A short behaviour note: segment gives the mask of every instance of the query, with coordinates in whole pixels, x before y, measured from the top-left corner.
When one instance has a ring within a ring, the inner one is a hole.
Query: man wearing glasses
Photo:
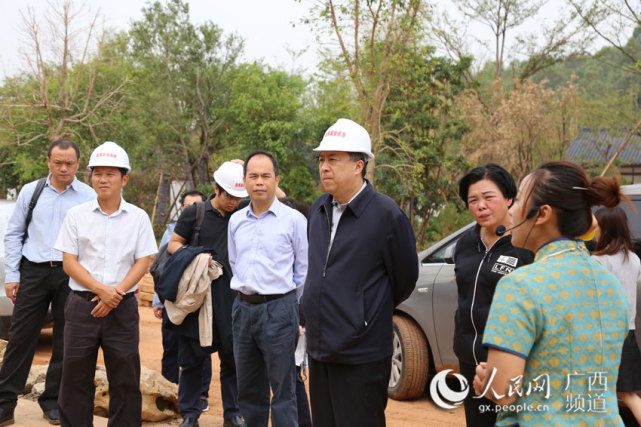
[[[64,327],[65,323],[64,308],[69,292],[69,277],[62,269],[62,253],[54,248],[57,236],[67,212],[70,208],[96,198],[96,194],[92,188],[75,178],[80,162],[80,152],[78,146],[68,139],[59,139],[50,144],[46,158],[49,171],[45,184],[33,210],[31,221],[26,225],[30,203],[38,185],[36,181],[24,185],[19,195],[5,234],[5,268],[6,276],[5,291],[8,298],[12,299],[14,306],[8,343],[0,372],[0,425],[13,424],[18,394],[22,393],[29,373],[40,332],[50,304],[53,316],[53,336],[52,353],[46,378],[45,389],[38,400],[46,420],[51,424],[61,424],[57,404],[62,368]]]
[[[203,408],[200,400],[202,380],[203,364],[210,363],[210,354],[217,351],[220,359],[220,374],[221,394],[224,412],[224,426],[242,426],[243,422],[238,405],[238,393],[236,381],[236,372],[232,347],[231,310],[235,294],[230,288],[231,270],[229,266],[227,246],[227,229],[230,216],[238,207],[242,199],[247,197],[243,180],[243,166],[236,162],[225,162],[213,174],[215,185],[215,195],[206,202],[205,216],[200,230],[198,245],[213,249],[223,261],[224,274],[212,283],[212,295],[214,326],[214,338],[212,347],[201,347],[199,341],[198,312],[192,313],[186,317],[182,325],[175,327],[179,334],[178,364],[181,368],[179,382],[178,400],[183,421],[181,426],[198,426],[198,419]],[[196,225],[196,204],[184,209],[177,223],[168,245],[168,251],[172,254],[190,241]]]

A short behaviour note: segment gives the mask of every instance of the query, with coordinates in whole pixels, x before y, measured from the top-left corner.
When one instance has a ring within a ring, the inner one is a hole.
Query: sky
[[[317,61],[315,37],[310,28],[299,23],[300,19],[308,13],[310,2],[290,0],[189,0],[191,20],[196,24],[209,20],[222,27],[225,33],[236,33],[245,39],[245,60],[262,60],[271,65],[288,70],[301,69],[312,73]],[[33,7],[37,15],[47,8],[49,3],[47,0],[0,0],[0,79],[27,67],[21,58],[20,45],[22,19],[19,11],[25,11],[28,5]],[[127,29],[132,21],[141,19],[142,15],[141,11],[147,2],[140,0],[85,0],[85,10],[96,12],[99,8],[107,28]],[[306,51],[294,61],[288,50]],[[75,0],[73,4],[77,7],[84,0]]]
[[[236,33],[245,39],[244,59],[249,61],[260,60],[270,65],[289,71],[300,71],[310,74],[315,72],[319,58],[317,42],[312,28],[300,23],[301,18],[307,16],[313,0],[186,0],[189,4],[192,21],[197,24],[210,20],[224,29],[224,33]],[[28,67],[20,53],[22,44],[20,44],[22,20],[20,13],[30,6],[40,15],[50,4],[50,0],[0,0],[0,80],[9,75],[13,75]],[[85,10],[95,12],[99,9],[106,27],[123,30],[129,28],[131,22],[142,18],[141,9],[148,3],[143,0],[73,0],[74,7],[85,4]],[[472,51],[477,61],[491,60],[494,54],[486,48],[481,48],[477,40],[484,39],[486,43],[492,41],[488,28],[477,22],[463,27],[473,46]],[[558,9],[563,7],[564,3],[553,0],[548,0],[541,9],[539,21],[558,17]],[[446,10],[451,15],[457,16],[457,10],[452,0],[431,0],[437,4],[437,13]],[[535,20],[528,23],[522,31],[537,32],[541,23]],[[291,51],[303,53],[295,59]],[[52,0],[56,4],[63,0]],[[508,45],[514,41],[508,40]]]

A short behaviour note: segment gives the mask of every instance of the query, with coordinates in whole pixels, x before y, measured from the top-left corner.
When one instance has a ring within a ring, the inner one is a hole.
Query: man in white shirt
[[[142,209],[125,202],[120,193],[128,182],[130,169],[127,153],[114,142],[106,142],[92,152],[88,167],[91,171],[92,184],[98,199],[73,207],[67,214],[55,247],[63,253],[63,269],[70,277],[71,292],[65,308],[66,326],[64,340],[63,372],[58,402],[62,426],[92,425],[95,389],[94,380],[98,348],[103,350],[110,392],[109,425],[126,426],[141,426],[141,413],[139,335],[139,317],[137,300],[134,295],[138,282],[148,269],[151,257],[158,251],[149,217]]]

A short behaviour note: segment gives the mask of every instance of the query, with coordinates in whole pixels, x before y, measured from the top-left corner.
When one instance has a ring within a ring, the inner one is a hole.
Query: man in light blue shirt
[[[275,194],[279,180],[278,165],[272,155],[263,151],[256,151],[248,156],[244,163],[245,173],[245,187],[251,199],[250,205],[231,216],[228,228],[228,254],[233,273],[230,287],[238,292],[232,311],[233,341],[238,383],[240,409],[248,426],[268,426],[270,407],[269,401],[271,385],[271,422],[274,427],[297,425],[297,415],[295,385],[296,371],[294,354],[298,335],[299,318],[297,301],[302,294],[307,268],[307,244],[306,221],[302,214],[278,201]]]
[[[5,235],[5,249],[6,295],[15,302],[8,344],[0,371],[0,425],[12,422],[18,394],[23,391],[33,358],[39,335],[50,304],[53,316],[53,335],[52,354],[48,369],[44,391],[38,400],[46,419],[52,424],[59,423],[57,402],[62,366],[64,325],[64,306],[69,292],[68,283],[69,278],[62,269],[62,253],[53,248],[67,211],[72,207],[95,198],[95,192],[88,186],[74,178],[80,162],[79,148],[70,140],[62,139],[51,143],[47,156],[47,163],[50,171],[41,194],[33,211],[32,218],[27,231],[25,224],[30,202],[37,185],[37,181],[26,184],[20,192]]]

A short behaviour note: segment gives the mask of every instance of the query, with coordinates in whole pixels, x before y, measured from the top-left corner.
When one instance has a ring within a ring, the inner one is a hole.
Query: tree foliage
[[[237,60],[242,48],[242,42],[235,36],[224,37],[220,28],[212,22],[206,22],[198,26],[193,25],[190,20],[188,4],[180,0],[170,0],[163,4],[158,1],[143,8],[143,18],[133,23],[130,32],[130,59],[134,66],[138,92],[136,96],[142,99],[147,107],[139,112],[148,123],[156,122],[148,128],[153,132],[153,145],[157,148],[156,153],[159,166],[173,176],[187,181],[189,189],[209,181],[211,174],[209,158],[222,148],[217,137],[223,122],[222,114],[229,100],[229,76],[236,66]]]
[[[521,82],[517,81],[514,90],[507,92],[498,80],[494,82],[490,100],[483,100],[477,91],[469,90],[460,99],[470,130],[464,137],[462,146],[467,160],[474,164],[492,161],[505,167],[514,175],[517,180],[522,178],[539,163],[545,161],[562,159],[577,129],[578,87],[572,80],[564,87],[555,89],[546,88],[546,82],[536,83],[530,80]]]
[[[621,64],[623,69],[637,74],[641,73],[641,3],[627,0],[567,0],[586,25],[590,28],[591,32],[616,50],[628,60]],[[631,29],[634,29],[633,37],[628,39]]]
[[[87,15],[82,7],[75,9],[70,1],[66,1],[57,8],[51,7],[44,12],[44,19],[39,19],[31,7],[23,15],[23,30],[26,40],[28,71],[6,79],[0,93],[0,122],[2,126],[0,152],[4,173],[3,180],[5,185],[13,185],[33,179],[43,174],[46,170],[43,153],[50,142],[63,137],[74,137],[83,147],[96,136],[97,129],[109,123],[113,114],[122,109],[124,93],[129,80],[125,77],[111,80],[109,85],[104,84],[105,76],[102,71],[111,59],[104,54],[105,33],[100,30],[98,14]]]
[[[318,2],[315,9],[316,18],[312,20],[314,25],[324,31],[323,35],[329,33],[336,42],[337,50],[329,53],[333,63],[338,64],[344,69],[353,87],[354,93],[360,109],[360,117],[356,118],[369,132],[372,142],[372,152],[376,155],[382,144],[381,120],[388,96],[393,87],[398,84],[405,49],[413,40],[421,26],[420,11],[423,5],[420,0],[399,1],[395,0],[371,0],[364,2],[357,0],[329,0]],[[376,160],[370,161],[367,177],[373,182]]]
[[[468,87],[465,76],[472,58],[456,62],[435,55],[433,48],[413,46],[415,50],[406,52],[406,59],[399,77],[399,82],[390,93],[383,118],[384,140],[379,153],[379,167],[376,172],[379,189],[392,197],[404,208],[412,207],[419,247],[426,244],[427,232],[432,217],[437,214],[450,202],[458,199],[456,184],[458,176],[467,168],[468,164],[460,153],[459,143],[467,129],[456,104],[458,97]]]

